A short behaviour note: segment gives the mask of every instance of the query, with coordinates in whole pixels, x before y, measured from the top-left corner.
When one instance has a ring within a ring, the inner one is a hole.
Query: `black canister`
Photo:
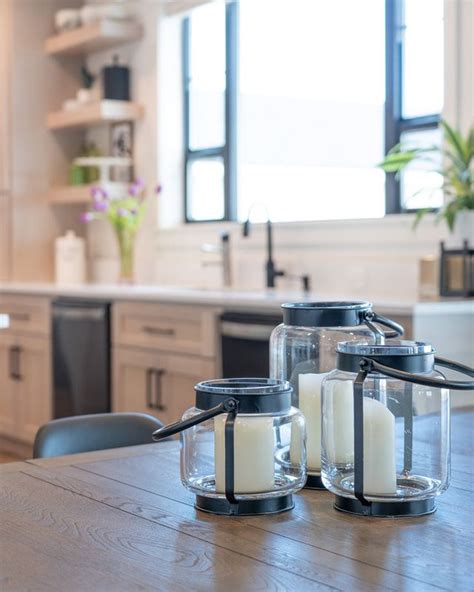
[[[113,65],[104,67],[103,70],[103,91],[104,99],[128,101],[130,100],[130,69],[126,66],[119,64],[119,59],[116,54],[113,59]]]

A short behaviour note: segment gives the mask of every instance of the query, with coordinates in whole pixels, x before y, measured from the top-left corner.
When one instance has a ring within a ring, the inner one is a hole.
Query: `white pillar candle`
[[[325,384],[327,391],[323,418],[325,437],[325,452],[328,462],[332,464],[352,464],[354,452],[353,411],[353,385],[352,381],[330,381]]]
[[[396,459],[395,436],[395,416],[384,404],[377,400],[364,397],[363,405],[364,423],[364,493],[368,495],[390,495],[396,493]]]
[[[396,493],[396,458],[395,435],[395,416],[384,404],[377,400],[364,397],[363,407],[364,451],[364,493],[368,495],[390,495]],[[354,446],[353,383],[349,381],[331,381],[324,387],[328,389],[328,395],[325,399],[325,413],[323,418],[325,438],[325,453],[329,464],[354,464]]]
[[[308,472],[315,472],[320,473],[321,465],[321,386],[322,382],[328,373],[307,373],[298,375],[298,405],[300,410],[304,416],[306,421],[306,432],[307,436],[306,445],[306,452]],[[290,449],[290,460],[296,463],[300,462],[301,456],[301,438],[299,433],[296,429],[292,435]]]
[[[274,487],[274,434],[272,417],[263,417],[241,416],[237,415],[234,425],[234,493],[239,494],[272,491]],[[220,415],[214,418],[214,445],[216,489],[217,493],[225,493],[225,423],[228,415]]]

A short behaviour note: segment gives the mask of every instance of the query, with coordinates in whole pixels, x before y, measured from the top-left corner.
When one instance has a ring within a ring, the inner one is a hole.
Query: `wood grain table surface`
[[[177,441],[46,459],[0,465],[0,590],[118,591],[123,590],[204,591],[365,590],[474,590],[473,412],[461,412],[452,415],[452,484],[438,500],[438,511],[431,516],[409,519],[383,519],[356,517],[334,511],[333,496],[327,492],[304,491],[296,496],[294,511],[272,516],[248,517],[222,517],[199,512],[193,508],[194,496],[181,485],[179,474],[179,447]]]

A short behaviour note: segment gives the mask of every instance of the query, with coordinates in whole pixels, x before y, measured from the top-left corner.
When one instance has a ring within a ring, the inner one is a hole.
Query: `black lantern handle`
[[[474,380],[470,381],[462,381],[444,380],[431,378],[418,374],[413,374],[384,365],[370,358],[362,358],[361,363],[361,369],[363,366],[370,371],[375,370],[390,377],[416,384],[438,388],[446,388],[456,390],[470,390],[474,389]],[[442,366],[460,373],[474,378],[474,368],[472,368],[456,362],[442,358],[435,357],[435,365]]]
[[[388,318],[378,314],[372,311],[366,311],[364,314],[364,320],[367,325],[373,332],[385,337],[386,338],[392,338],[404,335],[404,330],[403,326]],[[374,324],[375,323],[391,328],[393,330],[384,332],[378,329]]]
[[[227,398],[220,404],[210,409],[185,420],[181,420],[158,429],[152,435],[153,441],[158,441],[178,433],[212,418],[220,414],[225,413],[236,412],[238,409],[238,400],[231,398]]]

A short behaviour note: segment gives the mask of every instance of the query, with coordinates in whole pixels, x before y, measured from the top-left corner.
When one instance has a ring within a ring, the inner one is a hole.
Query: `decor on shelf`
[[[81,25],[81,18],[79,9],[68,9],[61,9],[56,12],[54,16],[54,23],[56,31],[59,33],[71,30],[77,28]]]
[[[289,510],[294,506],[292,494],[302,488],[306,480],[305,461],[305,438],[304,419],[300,411],[291,406],[292,389],[288,382],[263,378],[212,379],[195,385],[196,405],[184,413],[182,420],[153,432],[153,439],[157,441],[182,431],[181,464],[181,478],[184,485],[196,495],[195,508],[212,513],[230,515],[272,514]],[[288,455],[292,431],[299,434],[298,446],[299,456],[291,464],[282,460]]]
[[[78,90],[77,95],[77,99],[79,103],[84,104],[92,101],[97,97],[94,97],[93,88],[94,82],[96,78],[85,66],[81,66],[81,73],[82,87]]]
[[[116,198],[111,198],[103,187],[95,187],[91,188],[92,202],[92,208],[81,216],[82,222],[89,222],[93,220],[109,220],[114,230],[119,248],[120,262],[120,282],[125,283],[133,283],[134,259],[134,246],[137,233],[146,211],[145,192],[145,185],[141,179],[137,179],[128,187],[128,195]],[[161,186],[157,186],[155,194],[161,193]]]
[[[435,498],[448,488],[450,473],[450,418],[449,389],[470,390],[474,388],[474,380],[464,382],[448,380],[434,368],[440,366],[474,378],[474,369],[445,359],[435,357],[435,350],[430,344],[410,341],[390,341],[384,344],[372,344],[364,340],[340,343],[337,348],[337,368],[328,375],[322,385],[322,479],[325,486],[336,495],[335,508],[342,511],[367,516],[418,516],[435,512]]]
[[[110,152],[113,157],[133,159],[133,123],[128,121],[111,124],[110,129]],[[114,182],[128,182],[131,180],[133,173],[133,167],[130,166],[128,169],[124,167],[113,167],[111,170],[111,177]]]
[[[350,339],[365,338],[375,343],[384,338],[403,335],[403,327],[392,321],[373,312],[370,302],[315,302],[313,303],[287,303],[282,305],[283,313],[283,322],[273,330],[270,341],[270,374],[272,378],[289,381],[293,389],[293,405],[301,410],[305,417],[307,428],[307,471],[308,475],[306,487],[317,489],[324,489],[321,479],[321,385],[328,372],[336,369],[336,347],[338,342]],[[289,452],[290,462],[298,453],[298,446],[299,435],[293,434],[296,439],[291,445]],[[390,328],[390,332],[385,333],[378,325],[384,325]],[[344,438],[344,430],[341,429],[341,442]]]
[[[466,136],[462,135],[460,131],[454,129],[445,121],[441,121],[440,124],[444,132],[444,143],[443,147],[431,146],[420,148],[401,143],[392,148],[384,159],[378,166],[388,173],[399,173],[412,162],[422,160],[429,161],[431,156],[436,155],[440,156],[444,167],[439,171],[443,178],[443,191],[447,201],[438,213],[438,219],[445,219],[449,229],[452,233],[463,214],[471,214],[467,228],[462,230],[463,234],[473,232],[474,220],[472,213],[474,209],[474,125]],[[424,214],[431,210],[427,208],[418,209],[415,225],[420,221]],[[460,239],[468,239],[472,237],[462,235]]]
[[[446,249],[444,242],[441,242],[440,265],[440,296],[469,297],[474,296],[474,249],[469,247],[469,242],[465,239],[461,248],[453,249]]]
[[[113,64],[110,66],[105,66],[103,69],[103,98],[106,99],[113,100],[130,101],[130,69],[126,66],[119,64],[119,57],[115,54],[113,57]]]

